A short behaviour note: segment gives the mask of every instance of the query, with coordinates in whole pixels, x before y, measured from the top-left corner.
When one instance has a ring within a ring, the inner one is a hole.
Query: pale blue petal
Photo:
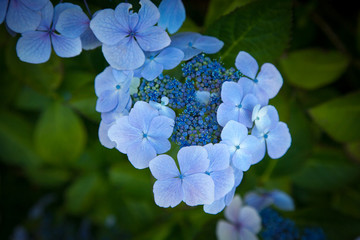
[[[49,1],[41,11],[41,21],[37,29],[38,30],[42,31],[46,31],[50,30],[53,19],[54,12],[54,8],[51,2]]]
[[[127,152],[128,158],[131,163],[135,168],[139,169],[143,169],[148,167],[151,160],[156,157],[156,152],[154,148],[149,141],[148,141],[144,139],[142,142],[138,143],[136,142],[132,144],[127,148]]]
[[[251,114],[255,106],[259,103],[257,97],[256,99],[255,95],[251,94],[246,94],[243,99],[241,103],[241,104],[243,108],[250,111]],[[252,121],[252,118],[250,114],[250,119],[248,120]]]
[[[93,32],[98,40],[104,44],[113,45],[118,43],[125,38],[128,34],[126,31],[119,23],[116,19],[114,15],[114,10],[110,9],[105,9],[100,11],[99,11],[96,16],[92,19],[90,23],[90,27]]]
[[[219,124],[219,125],[223,127],[231,120],[237,121],[239,117],[239,112],[238,108],[233,105],[230,105],[223,103],[221,104],[220,104],[218,109],[217,112],[217,121]]]
[[[145,61],[145,63],[142,69],[141,74],[142,77],[149,81],[151,81],[153,80],[161,74],[163,70],[163,65],[160,64],[153,60],[149,60],[151,61]]]
[[[207,152],[204,147],[198,146],[190,146],[188,147],[184,147],[180,149],[177,155],[177,157],[180,168],[181,173],[186,175],[190,174],[199,173],[203,173],[208,169],[210,162],[208,158]]]
[[[133,77],[133,71],[123,71],[115,69],[112,69],[112,72],[115,79],[117,83],[119,83],[125,86],[127,87],[125,88],[129,88]]]
[[[279,116],[277,111],[275,107],[270,105],[269,105],[260,109],[255,116],[253,116],[254,121],[255,119],[255,126],[261,131],[265,133],[276,127],[276,126],[279,121]],[[256,111],[258,108],[257,106]]]
[[[103,123],[109,124],[114,122],[121,117],[130,115],[129,114],[129,111],[126,109],[119,108],[119,103],[118,105],[114,110],[109,112],[105,112],[101,113],[101,118]],[[129,98],[129,102],[131,102],[131,98]]]
[[[249,79],[250,78],[244,77],[240,77],[239,81],[238,79],[238,84],[242,87],[243,91],[244,96],[245,95],[251,93],[253,93],[253,89],[255,84],[254,81]]]
[[[37,30],[35,29],[39,26],[41,19],[41,15],[40,11],[34,11],[25,6],[23,3],[18,0],[13,0],[9,2],[9,4],[8,11],[6,17],[6,22],[8,27],[13,31],[19,33],[24,33],[22,32]]]
[[[165,29],[167,28],[169,33],[172,34],[178,31],[181,26],[185,20],[186,15],[185,14],[185,9],[183,4],[181,0],[164,0],[159,4],[160,18],[158,24],[161,27]]]
[[[253,156],[255,162],[252,163],[254,164],[258,163],[255,161],[256,159],[260,159],[259,162],[265,155],[266,149],[266,145],[264,137],[264,133],[260,131],[255,127],[252,130],[251,134],[259,139],[260,143],[259,147],[257,151],[256,150]]]
[[[0,0],[0,24],[2,24],[5,18],[7,10],[7,8],[9,0]]]
[[[67,58],[76,56],[80,54],[82,50],[81,43],[81,41],[79,37],[74,39],[68,38],[64,36],[53,33],[51,36],[51,39],[54,50],[57,55],[64,58]]]
[[[280,209],[284,211],[293,211],[295,208],[294,203],[292,199],[289,195],[284,192],[277,190],[275,190],[270,193],[270,194],[273,200],[275,206]]]
[[[119,100],[117,92],[112,90],[107,90],[103,92],[97,100],[96,105],[96,111],[101,112],[109,112],[115,109],[118,104],[118,100]]]
[[[280,73],[274,65],[269,63],[264,63],[266,64],[263,64],[259,73],[257,77],[259,86],[265,91],[270,99],[276,96],[280,89],[283,83],[283,79]]]
[[[177,48],[183,51],[184,55],[184,59],[182,60],[188,60],[190,59],[201,52],[201,50],[194,48],[193,45],[197,38],[198,38],[202,35],[201,34],[192,32],[184,32],[173,35],[171,38],[171,45],[169,46]]]
[[[153,176],[158,180],[165,180],[171,178],[179,177],[180,173],[177,166],[175,162],[170,156],[166,155],[160,155],[151,160],[149,164],[149,168]]]
[[[258,213],[255,209],[249,206],[243,206],[241,210],[239,216],[239,222],[243,228],[245,228],[251,232],[255,234],[257,234],[261,229],[261,218]]]
[[[253,192],[251,192],[247,194],[246,195],[244,198],[244,202],[248,205],[254,208],[259,212],[264,209],[272,205],[273,203],[273,199],[267,194],[260,194]]]
[[[197,102],[204,105],[208,104],[211,96],[210,97],[210,92],[206,91],[196,91],[195,94],[195,98]]]
[[[68,9],[75,8],[81,10],[81,7],[77,5],[70,3],[60,3],[56,5],[54,9],[54,13],[53,26],[56,26],[57,22],[59,17],[62,12]]]
[[[107,124],[103,121],[101,121],[99,126],[98,135],[100,143],[105,147],[111,149],[115,147],[116,145],[117,144],[113,141],[111,141],[108,135],[108,131],[112,124]]]
[[[152,107],[147,103],[142,101],[137,101],[129,114],[129,123],[144,133],[148,133],[149,131],[150,125],[153,119],[159,115],[158,111]]]
[[[37,11],[42,9],[49,1],[50,0],[20,0],[21,2],[29,8],[33,10],[36,10]]]
[[[211,214],[216,214],[222,211],[225,207],[224,197],[214,201],[213,203],[209,204],[205,204],[203,208],[204,210],[204,212]]]
[[[97,39],[93,32],[90,28],[87,28],[83,34],[81,34],[80,39],[81,39],[82,47],[85,50],[91,50],[96,48],[100,46],[101,46],[101,42]]]
[[[210,161],[210,163],[209,167],[207,171],[210,172],[214,171],[218,171],[226,169],[230,166],[230,154],[228,151],[228,147],[224,144],[211,144],[211,143],[204,146],[208,154],[208,157]]]
[[[80,9],[78,8],[69,8],[71,9],[67,9],[60,14],[57,22],[55,28],[59,33],[67,37],[72,38],[76,38],[80,36],[83,32],[88,29],[90,21],[86,14]]]
[[[133,70],[143,65],[145,61],[145,56],[143,52],[134,38],[127,37],[123,39],[116,45],[111,45],[103,44],[102,49],[104,56],[110,65],[115,68],[119,70]]]
[[[136,26],[136,31],[142,32],[143,31],[150,28],[151,27],[157,23],[160,17],[160,13],[157,7],[149,0],[140,0],[141,7],[138,13],[139,17],[139,20],[137,25]],[[143,49],[146,51],[156,51],[154,50],[147,50]],[[158,50],[160,49],[155,49]]]
[[[211,177],[208,175],[204,173],[198,173],[194,174],[185,176],[182,180],[182,185],[184,194],[184,198],[183,200],[187,205],[192,206],[207,204],[211,204],[214,200],[214,183]]]
[[[233,223],[238,223],[240,211],[242,207],[242,203],[241,199],[237,194],[233,199],[229,206],[226,207],[225,210],[224,214],[227,220],[228,220]]]
[[[223,47],[224,43],[218,39],[214,37],[208,36],[200,36],[200,37],[196,39],[193,45],[196,48],[200,50],[205,53],[210,54],[216,53]]]
[[[236,230],[235,226],[223,220],[220,220],[217,224],[216,231],[217,239],[220,240],[239,240],[238,236],[238,232]]]
[[[170,38],[166,32],[161,28],[157,26],[151,26],[136,34],[136,38],[141,48],[145,51],[157,51],[169,46],[170,42],[171,42]]]
[[[155,202],[158,206],[163,207],[174,207],[178,205],[183,199],[183,191],[181,181],[179,178],[172,178],[174,179],[161,180],[157,180],[154,185],[153,190]]]
[[[236,189],[235,185],[230,192],[225,195],[224,200],[226,206],[230,205],[234,197]],[[235,174],[235,182],[236,184],[236,178],[237,178]],[[235,170],[235,168],[233,169]],[[235,171],[233,172],[235,173]]]
[[[156,56],[154,60],[159,63],[163,65],[164,69],[169,70],[174,68],[181,62],[184,57],[184,53],[179,49],[172,47],[168,47],[163,50]]]
[[[245,139],[240,145],[240,149],[245,150],[249,153],[251,154],[251,164],[257,163],[265,156],[263,155],[259,155],[261,154],[259,153],[264,151],[262,149],[264,145],[262,141],[256,137],[251,135],[250,135],[245,138]]]
[[[97,75],[95,79],[95,92],[98,97],[105,91],[108,90],[113,90],[116,88],[116,84],[117,84],[113,75],[112,69],[111,67],[107,67],[104,71]]]
[[[251,120],[252,111],[244,108],[240,108],[242,109],[238,109],[238,119],[234,119],[248,128],[251,128],[253,124]]]
[[[249,54],[247,52],[241,51],[240,51],[237,56],[235,61],[235,65],[240,72],[246,76],[254,80],[258,71],[259,67],[256,60]]]
[[[242,101],[244,94],[243,96],[243,91],[240,85],[234,82],[224,82],[222,85],[221,94],[221,98],[223,102],[230,105],[231,104],[235,106],[239,105]]]
[[[156,137],[149,137],[147,138],[150,143],[154,148],[157,154],[162,154],[170,150],[171,149],[171,145],[169,140],[167,139]]]
[[[254,83],[253,86],[252,91],[250,93],[254,94],[257,98],[260,104],[263,106],[267,105],[269,101],[269,97],[265,90],[259,85],[259,81],[258,83]]]
[[[239,186],[243,178],[243,171],[241,171],[236,168],[232,169],[234,170],[235,180],[235,186],[234,184],[235,188],[234,189],[238,186]],[[229,204],[228,202],[227,205]]]
[[[239,239],[250,240],[258,240],[258,237],[254,233],[250,231],[246,228],[241,228],[239,232]]]
[[[49,60],[51,52],[51,46],[50,37],[47,32],[42,32],[33,31],[27,32],[22,34],[17,43],[16,48],[17,54],[21,61],[37,64],[38,63],[43,63]]]
[[[156,138],[163,138],[167,139],[168,138],[172,135],[173,131],[174,124],[174,120],[164,116],[157,116],[153,118],[150,124],[148,132],[147,131],[148,136]]]
[[[171,119],[175,120],[176,115],[174,111],[170,108],[160,103],[155,102],[150,100],[149,103],[151,106],[158,110],[160,115],[163,116],[165,116]]]
[[[121,152],[125,154],[127,153],[127,151],[128,147],[134,143],[138,143],[137,144],[141,143],[142,139],[142,132],[138,129],[130,125],[128,116],[126,116],[119,118],[116,122],[116,123],[111,126],[108,132],[108,135],[110,140],[116,142],[116,148]]]
[[[225,195],[231,191],[233,187],[235,182],[234,175],[232,167],[228,167],[227,169],[212,172],[210,175],[214,182],[215,190],[214,195],[214,199],[217,200],[224,197]]]
[[[131,13],[131,15],[129,11],[132,7],[132,5],[128,3],[120,3],[115,9],[114,15],[119,25],[120,24],[121,25],[121,29],[129,34],[135,27],[138,22],[139,18],[138,14],[136,13]]]
[[[221,133],[221,138],[224,142],[224,140],[231,142],[235,146],[240,145],[240,144],[248,135],[248,129],[242,124],[231,120],[226,124]]]
[[[268,133],[268,138],[267,136],[266,142],[268,153],[271,158],[275,159],[279,158],[285,154],[289,148],[291,144],[291,136],[288,128],[286,124],[282,122],[279,122],[275,128]]]
[[[236,150],[232,157],[232,163],[234,167],[242,171],[247,171],[250,167],[252,163],[252,155],[246,150],[239,148],[241,149]]]

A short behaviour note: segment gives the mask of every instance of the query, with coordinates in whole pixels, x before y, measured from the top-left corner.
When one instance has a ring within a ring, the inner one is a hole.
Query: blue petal
[[[277,123],[278,123],[279,119],[278,113],[275,107],[269,105],[262,108],[256,113],[256,111],[253,112],[253,117],[252,117],[255,121],[255,125],[258,129],[264,133],[266,133],[270,130],[276,127]]]
[[[201,50],[194,48],[193,45],[197,38],[198,38],[202,35],[198,33],[188,32],[184,32],[173,35],[171,38],[171,45],[169,46],[177,48],[183,51],[184,55],[184,59],[182,60],[188,60],[190,59],[201,52]]]
[[[234,225],[230,224],[227,222],[223,220],[220,220],[217,224],[216,231],[217,239],[220,240],[239,240],[238,233]]]
[[[177,155],[177,157],[180,168],[181,173],[186,175],[196,173],[203,173],[208,169],[210,162],[208,158],[207,152],[204,147],[198,146],[191,146],[187,147],[184,147],[180,149]]]
[[[156,137],[148,137],[148,140],[155,150],[157,154],[162,154],[170,150],[171,149],[171,145],[169,140],[164,138]]]
[[[129,146],[135,143],[140,144],[142,140],[142,133],[139,129],[135,128],[131,125],[130,125],[128,116],[126,116],[119,118],[116,122],[116,123],[111,126],[108,132],[109,139],[112,141],[116,142],[116,148],[121,152],[125,154],[127,153],[127,150]]]
[[[80,6],[70,3],[60,3],[56,5],[54,9],[54,13],[53,26],[56,26],[58,19],[60,15],[63,11],[68,10],[66,9],[76,8],[80,10],[81,10]]]
[[[221,98],[223,102],[230,105],[231,104],[235,106],[241,104],[243,97],[243,91],[242,87],[238,84],[234,82],[225,82],[222,84],[221,93]]]
[[[147,80],[150,81],[154,80],[157,77],[161,74],[163,70],[163,66],[159,63],[153,60],[146,60],[141,72],[141,76]]]
[[[253,87],[250,93],[254,94],[258,100],[261,105],[264,106],[268,104],[269,98],[269,97],[266,91],[260,86],[259,82],[253,84]]]
[[[127,37],[123,39],[116,45],[109,45],[103,44],[102,49],[104,56],[110,65],[114,68],[121,70],[133,70],[143,65],[145,61],[145,56],[143,52],[134,38]]]
[[[73,57],[78,55],[82,52],[81,42],[80,38],[73,38],[75,39],[68,38],[64,36],[53,33],[51,36],[52,43],[55,53],[59,56],[65,58]]]
[[[268,153],[271,158],[275,159],[279,158],[284,155],[289,148],[291,144],[291,136],[288,128],[286,124],[282,122],[279,122],[275,128],[268,133],[268,137],[266,140],[267,147]]]
[[[174,207],[178,205],[183,199],[183,191],[181,181],[179,178],[172,178],[174,179],[161,180],[157,180],[154,185],[153,189],[155,202],[158,206],[163,207]]]
[[[214,200],[214,183],[211,177],[208,175],[204,173],[198,173],[186,176],[182,179],[182,184],[184,195],[184,201],[187,205],[192,206],[200,205],[205,204],[211,204]]]
[[[158,110],[160,115],[165,116],[171,119],[175,120],[176,115],[174,111],[170,108],[159,103],[153,101],[149,101],[149,103],[150,105]]]
[[[104,71],[97,75],[95,79],[95,92],[98,97],[105,91],[108,90],[113,90],[117,84],[115,79],[113,75],[112,69],[111,67],[107,67]]]
[[[128,33],[129,33],[134,30],[135,27],[138,22],[139,18],[139,17],[137,13],[130,13],[129,11],[132,7],[132,5],[128,3],[120,3],[115,9],[115,15],[114,15],[118,23],[119,24],[120,24],[122,29]]]
[[[203,208],[204,210],[204,212],[211,214],[216,214],[222,211],[225,207],[224,197],[220,199],[216,200],[213,203],[209,204],[205,204]]]
[[[280,73],[274,65],[269,63],[264,63],[266,64],[263,64],[259,73],[257,77],[259,86],[265,91],[270,99],[276,96],[280,89],[283,83],[283,81],[282,77]]]
[[[235,65],[240,72],[246,76],[254,80],[258,71],[259,67],[256,60],[249,54],[247,53],[248,52],[240,51],[237,56],[236,58]]]
[[[166,155],[160,155],[150,161],[149,166],[149,168],[153,176],[158,180],[163,180],[171,178],[179,177],[180,173],[177,166],[175,162],[170,156]]]
[[[101,112],[109,112],[115,109],[118,104],[118,101],[119,99],[116,91],[108,90],[107,90],[103,92],[102,93],[98,99],[96,105],[96,111]]]
[[[154,148],[149,141],[145,140],[144,139],[141,143],[136,142],[132,144],[127,148],[127,152],[128,158],[131,163],[135,168],[139,169],[143,169],[148,167],[149,166],[149,162],[156,157],[156,152]]]
[[[233,199],[229,206],[226,207],[225,210],[224,214],[227,219],[231,222],[233,223],[237,223],[239,218],[240,211],[242,207],[242,203],[241,199],[237,194]]]
[[[258,236],[257,238],[256,234],[244,227],[245,228],[240,229],[239,234],[239,239],[254,240],[258,240]]]
[[[239,169],[234,168],[235,182],[234,189],[236,189],[237,185],[238,187],[241,182],[243,178],[243,172],[238,170]],[[225,197],[225,202],[228,206],[229,203],[228,203],[226,198]]]
[[[210,163],[209,167],[207,171],[210,172],[214,171],[218,171],[227,169],[230,165],[230,154],[228,151],[228,147],[224,144],[208,144],[203,147],[206,149]]]
[[[139,19],[138,23],[136,27],[136,31],[140,31],[141,32],[149,28],[157,23],[160,17],[160,13],[156,6],[150,1],[148,0],[140,0],[141,7],[138,13],[139,17]],[[152,50],[150,51],[154,51],[156,50]]]
[[[221,103],[217,111],[217,121],[219,124],[219,125],[224,127],[227,123],[231,120],[237,121],[239,117],[239,112],[237,108],[237,107],[223,103]]]
[[[164,116],[157,116],[152,119],[152,120],[149,127],[149,131],[147,132],[148,136],[156,138],[163,138],[167,139],[168,138],[172,135],[173,131],[174,124],[174,120]]]
[[[176,48],[172,47],[168,47],[163,50],[156,56],[154,60],[159,63],[163,65],[164,69],[169,70],[175,68],[182,60],[184,56],[184,53],[180,50]]]
[[[275,206],[280,209],[284,211],[293,211],[295,208],[294,203],[292,199],[289,195],[284,192],[277,190],[275,190],[270,193],[273,200]]]
[[[2,24],[5,18],[7,10],[7,8],[9,0],[0,0],[0,24]]]
[[[252,154],[247,151],[240,148],[241,149],[236,150],[232,157],[232,163],[234,167],[242,171],[247,171],[250,167],[252,163]]]
[[[240,149],[246,150],[249,154],[250,153],[252,157],[251,164],[257,163],[264,158],[264,154],[262,155],[259,154],[265,151],[263,150],[262,149],[264,144],[263,143],[263,142],[256,137],[251,135],[250,135],[245,138],[245,139],[240,145]]]
[[[142,101],[137,101],[129,114],[129,120],[130,124],[142,131],[144,133],[148,133],[150,128],[150,125],[153,119],[159,115],[158,111],[152,107],[147,103]]]
[[[224,43],[218,39],[214,37],[208,36],[200,36],[200,37],[196,39],[193,46],[198,49],[208,54],[212,54],[217,52],[223,47]]]
[[[128,110],[126,109],[119,108],[119,103],[118,105],[114,110],[109,112],[105,112],[101,113],[101,118],[103,123],[109,124],[114,122],[118,119],[124,116],[128,116],[129,114]],[[131,102],[131,98],[129,98],[129,102]]]
[[[162,49],[170,45],[171,40],[167,33],[161,28],[157,26],[153,26],[147,28],[140,32],[137,32],[136,37],[137,41],[142,49],[145,51],[157,51]]]
[[[22,36],[18,41],[16,47],[17,54],[20,59],[25,62],[32,63],[43,63],[49,60],[51,52],[51,45],[49,33],[45,32],[32,31],[28,32],[22,34]]]
[[[231,120],[226,124],[221,133],[221,139],[227,141],[231,142],[234,146],[240,145],[240,144],[248,135],[248,129],[242,124]]]
[[[249,206],[243,206],[241,210],[239,216],[239,222],[240,222],[242,227],[245,229],[249,230],[251,233],[256,234],[261,230],[261,218],[258,213],[255,209]],[[255,235],[253,239],[256,239]]]
[[[185,20],[186,15],[185,14],[185,9],[183,4],[181,0],[164,0],[159,4],[160,18],[158,24],[161,27],[165,29],[167,28],[169,33],[172,34],[178,31],[181,26]]]
[[[254,208],[259,212],[264,209],[272,205],[273,203],[273,199],[267,194],[259,194],[254,192],[250,192],[249,194],[248,192],[244,198],[245,203],[250,206]]]
[[[119,24],[114,15],[114,10],[110,9],[106,9],[99,11],[96,16],[92,19],[90,23],[90,27],[93,32],[98,40],[105,44],[112,45],[119,43],[119,41],[123,40],[128,34],[124,28],[124,27]]]
[[[8,27],[15,32],[20,33],[24,33],[22,32],[37,30],[35,29],[39,26],[41,19],[41,13],[38,11],[34,11],[25,6],[23,3],[18,0],[12,0],[9,4],[8,11],[6,17],[6,22]]]
[[[80,37],[82,45],[82,48],[85,50],[91,50],[96,48],[100,46],[101,46],[101,42],[97,39],[93,32],[90,28],[87,28],[83,34]]]
[[[80,9],[76,8],[69,8],[71,9],[67,9],[60,14],[57,22],[55,28],[59,33],[67,37],[72,38],[76,38],[80,36],[83,32],[88,29],[90,21],[86,14]]]
[[[225,195],[231,191],[233,187],[235,182],[233,170],[230,166],[226,169],[212,172],[210,175],[214,182],[215,188],[214,199],[217,200],[224,197]]]
[[[48,0],[20,0],[21,2],[29,8],[36,11],[40,10],[50,1]]]
[[[116,143],[110,140],[110,138],[108,136],[108,131],[112,124],[106,124],[105,122],[101,121],[99,127],[98,134],[100,143],[105,147],[111,149],[115,147],[116,145]]]
[[[53,19],[54,12],[54,8],[51,2],[49,1],[47,5],[41,10],[41,21],[37,29],[37,30],[44,31],[48,31],[50,30]]]

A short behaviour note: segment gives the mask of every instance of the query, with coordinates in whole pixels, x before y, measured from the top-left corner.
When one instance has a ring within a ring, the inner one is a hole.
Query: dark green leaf
[[[16,107],[25,110],[40,111],[44,109],[49,105],[51,104],[51,99],[46,96],[42,95],[30,88],[25,86],[21,90],[16,100]]]
[[[354,190],[349,190],[341,192],[334,197],[332,204],[334,209],[336,209],[344,214],[355,217],[359,219],[360,219],[360,207],[359,209],[360,203],[360,193]]]
[[[305,49],[297,51],[291,52],[285,57],[281,59],[280,64],[282,72],[285,76],[285,80],[297,87],[311,90],[322,87],[335,81],[344,73],[349,64],[349,59],[344,55],[337,51],[326,51],[319,49]]]
[[[277,0],[273,1],[261,0],[246,5],[237,9],[233,12],[221,18],[217,21],[208,29],[207,34],[218,38],[224,42],[224,46],[219,55],[227,66],[234,66],[235,59],[239,51],[245,51],[252,55],[259,63],[270,62],[279,57],[287,46],[290,34],[291,18],[291,1],[285,0]]]
[[[27,170],[27,174],[28,174],[32,182],[41,186],[51,188],[63,185],[65,182],[69,180],[70,176],[71,176],[69,171],[65,169],[53,168],[39,167],[35,167],[37,168],[30,168]]]
[[[348,143],[345,147],[349,155],[353,158],[360,162],[360,141],[356,142]]]

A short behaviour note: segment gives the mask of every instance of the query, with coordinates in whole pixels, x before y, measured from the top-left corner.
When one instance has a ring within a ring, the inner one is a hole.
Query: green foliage
[[[360,139],[360,126],[358,122],[360,118],[360,92],[355,92],[345,96],[333,99],[315,107],[311,108],[309,112],[312,117],[317,124],[331,137],[335,140],[341,142],[347,142],[356,141]]]
[[[337,51],[326,51],[314,48],[316,49],[307,49],[295,51],[288,53],[286,57],[281,59],[280,64],[283,75],[285,75],[285,80],[296,87],[311,90],[322,87],[335,81],[344,73],[349,63],[349,59],[344,55]]]
[[[227,66],[234,66],[235,59],[239,51],[245,51],[251,54],[259,63],[270,62],[279,57],[288,45],[290,31],[291,7],[291,1],[285,0],[277,0],[273,1],[261,0],[246,5],[239,8],[215,22],[206,32],[209,35],[215,36],[224,42],[224,46],[220,52],[219,55]]]

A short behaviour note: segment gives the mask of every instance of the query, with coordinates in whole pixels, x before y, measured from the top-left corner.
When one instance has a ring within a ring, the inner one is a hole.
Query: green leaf
[[[34,135],[36,148],[40,155],[49,162],[59,164],[68,163],[76,159],[82,152],[85,144],[86,134],[82,121],[71,109],[58,102],[56,102],[49,106],[42,114],[39,120],[38,120]]]
[[[345,71],[349,64],[349,58],[337,51],[326,51],[319,49],[305,49],[302,50],[290,52],[286,57],[281,59],[280,64],[282,72],[285,76],[284,79],[294,86],[305,89],[311,90],[319,88],[329,84],[337,80]]]
[[[44,109],[50,105],[51,103],[51,99],[46,96],[42,95],[30,88],[25,86],[21,90],[17,98],[15,103],[18,108],[25,110],[40,111]]]
[[[318,149],[310,158],[306,160],[305,166],[295,175],[293,176],[294,184],[300,187],[311,190],[324,191],[335,191],[345,186],[355,180],[359,176],[360,170],[357,166],[351,163],[342,152],[335,149]]]
[[[35,168],[31,168],[27,169],[27,173],[32,181],[33,182],[43,187],[52,188],[57,187],[62,185],[68,181],[71,176],[70,172],[68,170],[64,169],[55,168],[41,167],[37,167]]]
[[[341,192],[335,196],[332,202],[332,204],[333,208],[344,214],[355,217],[359,219],[360,219],[360,207],[359,209],[360,203],[360,193],[354,190],[349,190]]]
[[[360,162],[360,141],[356,142],[353,142],[346,145],[345,148],[348,154],[353,158]]]
[[[360,140],[360,126],[359,122],[360,116],[360,92],[355,92],[345,96],[333,99],[329,101],[310,109],[309,113],[317,124],[331,137],[335,140],[341,142],[351,142],[355,141]]]
[[[92,83],[91,85],[87,85],[71,93],[71,96],[69,101],[68,104],[76,110],[82,115],[89,119],[90,119],[96,122],[100,122],[100,113],[99,113],[95,110],[97,98],[95,94],[94,88],[94,84]]]
[[[260,64],[266,62],[271,62],[280,56],[288,44],[290,32],[291,20],[291,1],[285,0],[277,0],[273,1],[265,0],[260,0],[246,5],[237,9],[233,12],[221,18],[212,25],[207,31],[207,35],[215,36],[224,42],[224,47],[218,55],[222,58],[223,62],[229,66],[234,66],[235,59],[239,51],[245,51],[252,55]]]

